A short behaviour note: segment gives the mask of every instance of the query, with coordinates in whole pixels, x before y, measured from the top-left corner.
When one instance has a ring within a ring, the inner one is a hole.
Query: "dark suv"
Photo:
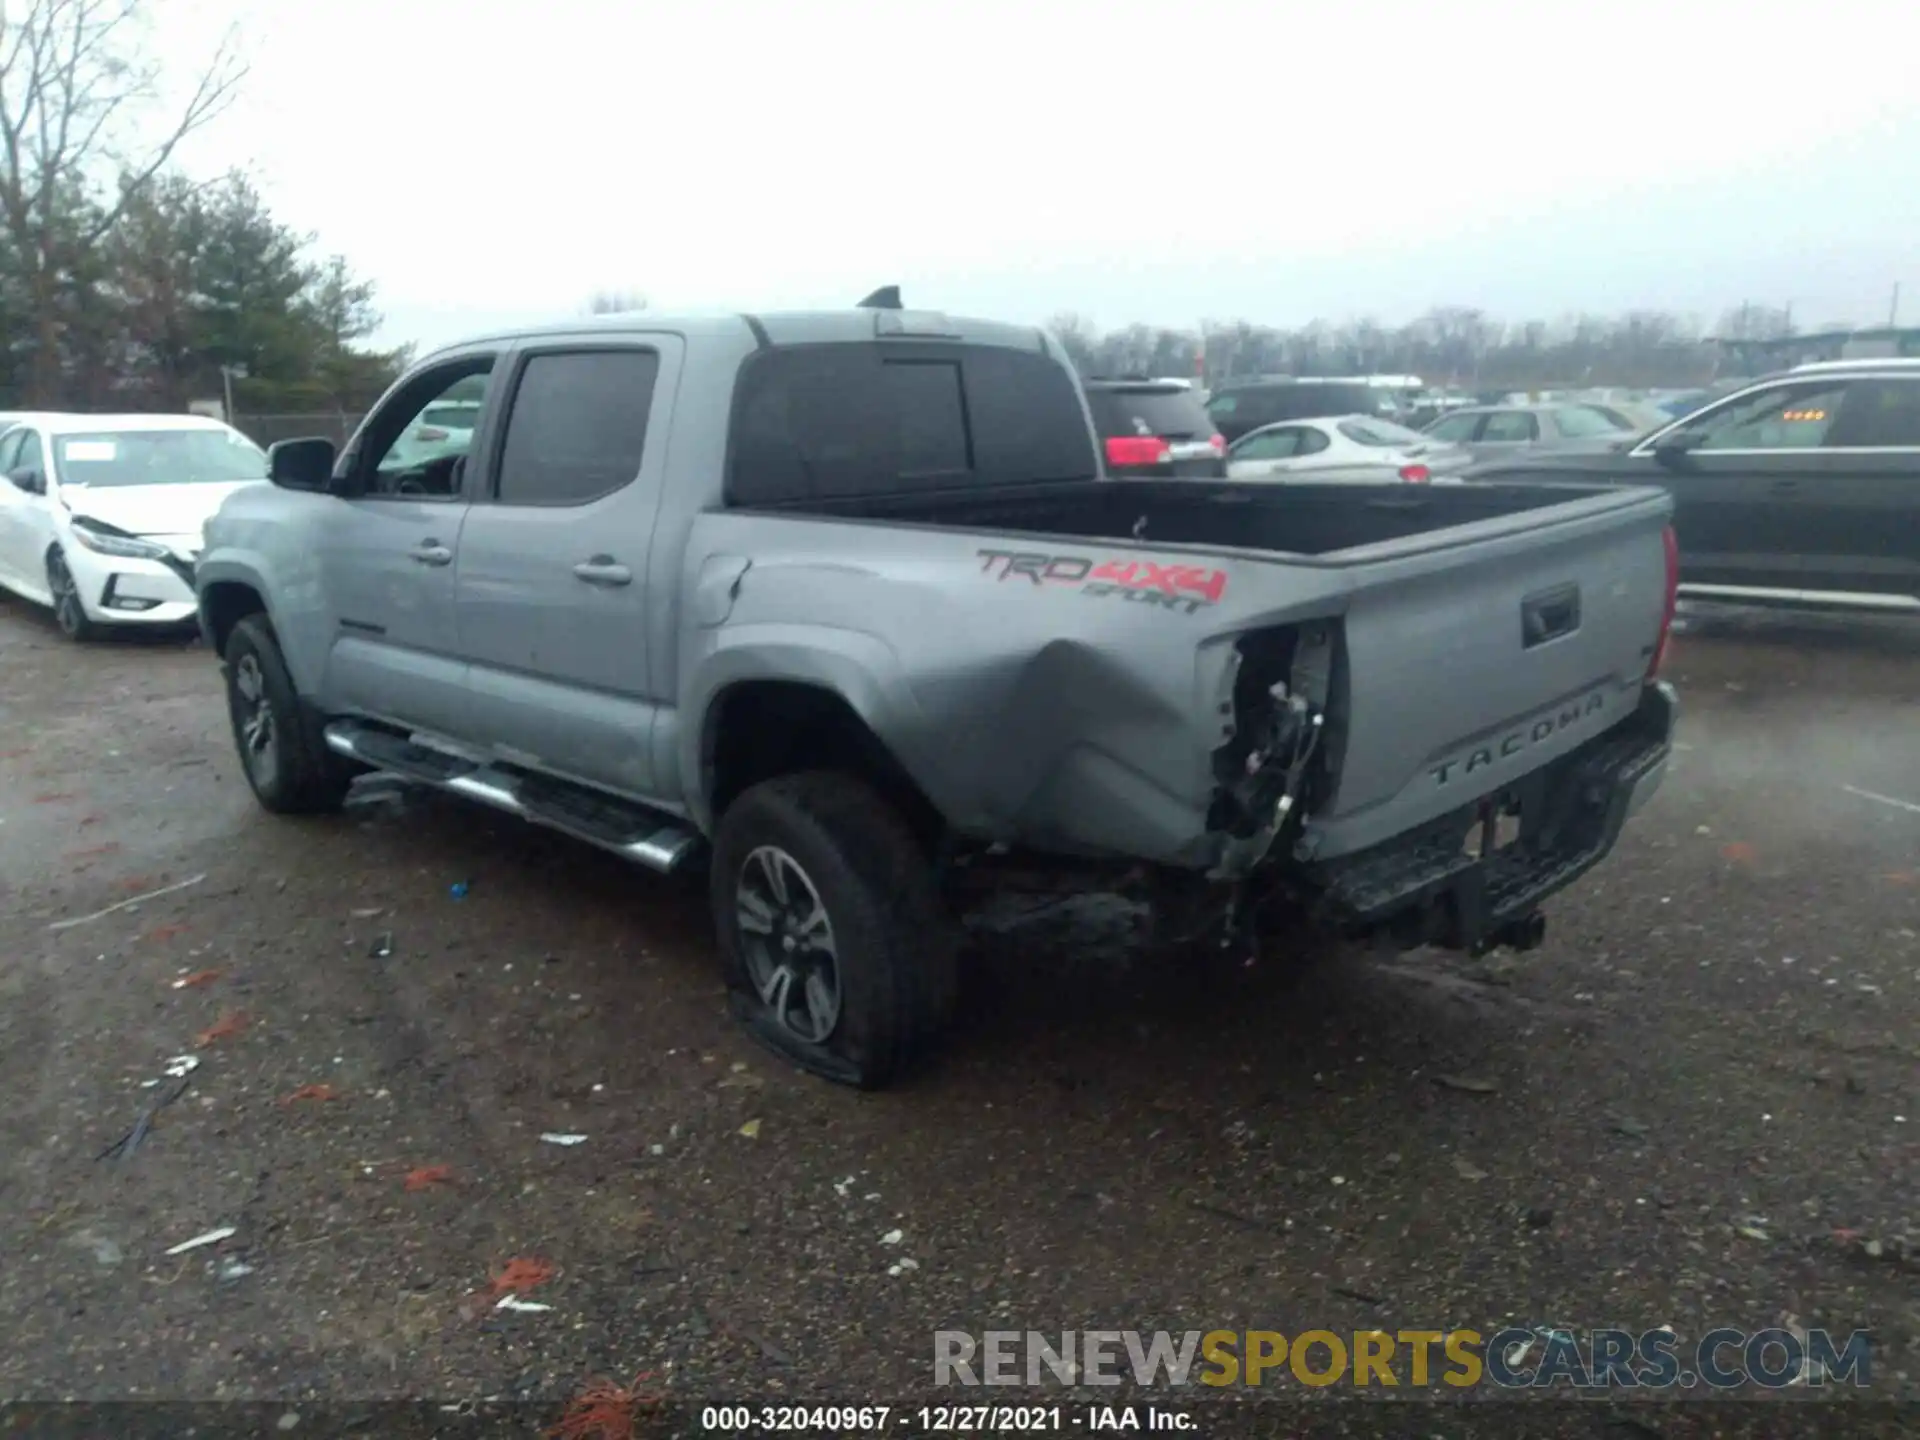
[[[1506,484],[1607,481],[1665,486],[1673,496],[1683,596],[1743,604],[1806,605],[1920,614],[1920,373],[1920,357],[1814,362],[1754,381],[1614,451],[1524,451],[1471,468],[1467,478]]]
[[[1225,440],[1191,389],[1177,381],[1099,378],[1086,381],[1084,387],[1097,431],[1102,439],[1107,473],[1126,478],[1226,478]]]
[[[1397,411],[1388,389],[1359,381],[1282,378],[1227,382],[1212,394],[1206,407],[1216,428],[1231,442],[1252,431],[1276,422],[1353,415],[1398,419]]]

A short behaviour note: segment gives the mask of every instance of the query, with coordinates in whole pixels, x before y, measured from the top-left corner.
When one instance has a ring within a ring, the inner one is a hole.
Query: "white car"
[[[196,416],[38,414],[21,416],[0,440],[0,587],[52,608],[64,634],[85,641],[112,625],[181,626],[198,615],[192,567],[201,549],[203,526],[228,495],[247,483],[265,483],[266,453],[236,430],[216,420]]]
[[[1312,483],[1453,483],[1472,458],[1468,452],[1377,416],[1353,415],[1280,422],[1247,433],[1227,448],[1228,476],[1234,480]]]
[[[396,440],[382,461],[383,468],[408,468],[450,455],[464,455],[471,450],[481,402],[477,400],[441,400],[425,408],[413,425]]]

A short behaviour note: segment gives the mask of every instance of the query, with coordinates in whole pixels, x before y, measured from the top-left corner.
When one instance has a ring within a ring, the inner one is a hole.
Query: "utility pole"
[[[220,368],[223,382],[225,421],[228,425],[235,425],[235,411],[233,385],[234,379],[245,379],[249,377],[248,368],[244,365],[222,364]]]
[[[1901,286],[1897,281],[1893,286],[1888,321],[1889,328],[1897,328]]]

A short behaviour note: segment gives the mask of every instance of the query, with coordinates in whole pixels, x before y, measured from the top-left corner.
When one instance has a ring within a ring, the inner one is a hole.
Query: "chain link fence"
[[[264,448],[278,441],[300,438],[329,438],[338,447],[343,447],[362,417],[360,413],[334,412],[299,414],[255,415],[243,413],[235,418],[234,426]]]

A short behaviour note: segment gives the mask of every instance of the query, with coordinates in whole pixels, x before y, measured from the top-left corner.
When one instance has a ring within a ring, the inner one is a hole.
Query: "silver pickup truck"
[[[959,961],[947,881],[1012,858],[1102,886],[1123,869],[1217,903],[1223,936],[1254,937],[1269,904],[1300,907],[1345,935],[1459,948],[1538,943],[1541,901],[1598,862],[1663,775],[1678,706],[1656,674],[1671,620],[1676,572],[1668,498],[1656,488],[1252,486],[1108,478],[1082,392],[1058,347],[1040,331],[878,306],[830,313],[673,319],[641,314],[491,336],[441,350],[415,365],[367,416],[341,455],[324,439],[275,445],[267,484],[236,492],[208,525],[196,574],[203,633],[225,669],[234,736],[253,792],[273,812],[331,809],[364,770],[399,774],[561,830],[663,872],[701,858],[735,1011],[755,1034],[806,1069],[853,1085],[881,1085],[933,1040],[954,999]],[[469,442],[426,453],[401,441],[447,392],[482,396]]]

